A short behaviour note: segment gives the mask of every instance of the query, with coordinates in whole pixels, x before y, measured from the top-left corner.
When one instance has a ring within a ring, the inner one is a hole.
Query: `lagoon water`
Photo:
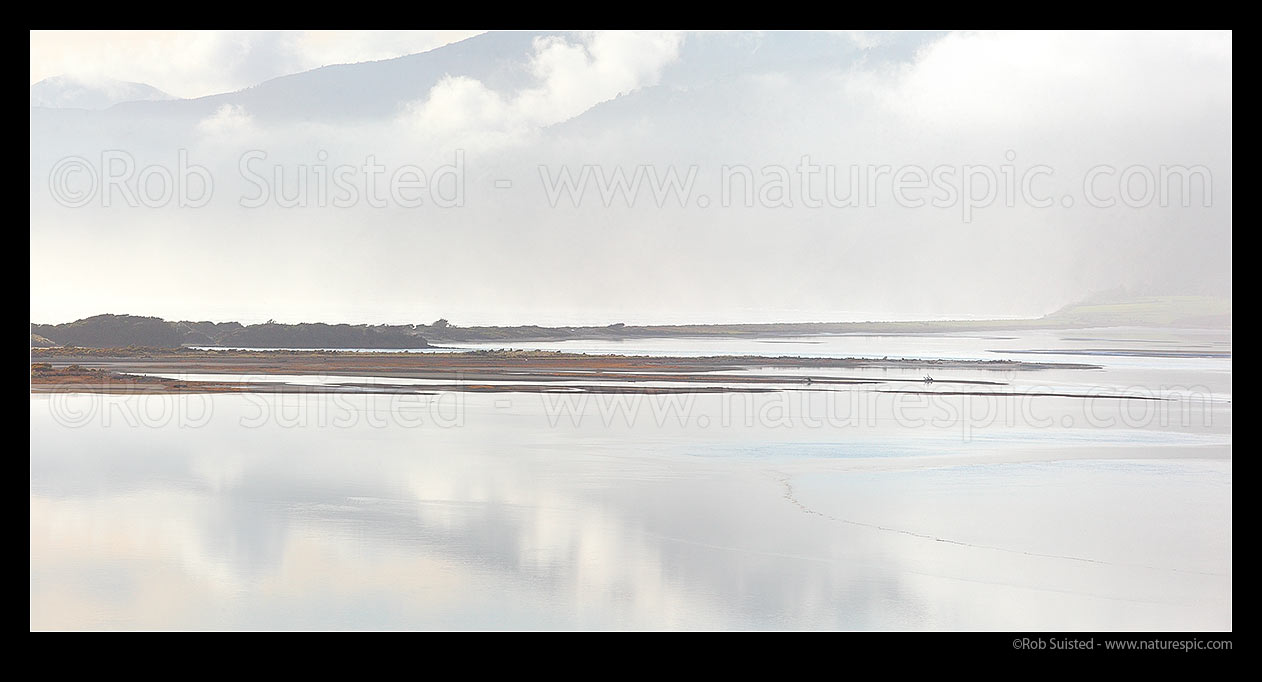
[[[393,629],[1232,629],[1231,333],[1099,329],[982,335],[912,335],[722,341],[681,339],[524,345],[587,352],[977,358],[1093,363],[1103,368],[1009,373],[942,370],[928,387],[914,371],[816,370],[811,373],[903,379],[914,390],[940,391],[950,379],[1002,380],[1013,396],[882,394],[889,384],[755,394],[636,395],[440,393],[436,395],[224,394],[179,396],[31,394],[30,624],[33,629]],[[1116,393],[1164,400],[1105,398]]]

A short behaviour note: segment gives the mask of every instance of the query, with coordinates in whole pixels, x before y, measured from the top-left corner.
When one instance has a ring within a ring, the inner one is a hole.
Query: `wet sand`
[[[1096,365],[989,360],[821,358],[753,356],[672,357],[580,354],[536,351],[482,351],[436,354],[293,351],[94,349],[31,349],[31,392],[156,393],[185,392],[297,392],[424,393],[440,391],[492,392],[685,393],[760,392],[779,390],[826,390],[831,387],[909,382],[921,383],[920,379],[846,376],[835,371],[849,369],[888,369],[948,372],[952,370],[1011,372],[1050,369],[1098,369]],[[318,386],[259,381],[218,381],[149,376],[155,374],[221,374],[227,376],[303,375],[390,378],[432,381],[423,385],[387,385],[347,382]],[[939,376],[926,385],[1004,386],[1007,382]],[[748,373],[748,370],[789,369],[794,374]],[[594,381],[600,384],[571,385],[577,381]],[[820,370],[820,374],[804,374],[802,370]],[[646,382],[671,385],[645,386]]]

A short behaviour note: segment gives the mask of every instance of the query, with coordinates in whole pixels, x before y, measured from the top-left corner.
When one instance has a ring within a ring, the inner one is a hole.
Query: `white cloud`
[[[1097,130],[1103,121],[1129,117],[1169,116],[1173,112],[1206,105],[1231,106],[1231,34],[1181,33],[984,32],[980,33],[953,33],[926,46],[892,81],[874,73],[872,82],[884,91],[887,106],[910,122],[958,133],[964,130],[1029,130],[1089,121]]]
[[[511,103],[476,79],[447,76],[432,88],[428,98],[423,104],[413,106],[412,113],[415,123],[421,130],[441,134],[460,134],[472,132],[514,132],[513,128],[524,123],[515,113]]]
[[[242,105],[224,104],[213,114],[198,122],[197,129],[201,134],[209,136],[221,136],[232,135],[250,132],[254,129],[253,119]]]
[[[517,135],[573,118],[600,102],[614,98],[619,94],[658,83],[663,68],[678,58],[683,39],[682,34],[663,32],[600,32],[585,36],[577,43],[558,36],[536,38],[529,70],[539,83],[510,96],[495,92],[479,81],[465,77],[446,77],[432,88],[427,98],[410,106],[407,116],[417,129],[436,136],[478,135],[488,139]]]

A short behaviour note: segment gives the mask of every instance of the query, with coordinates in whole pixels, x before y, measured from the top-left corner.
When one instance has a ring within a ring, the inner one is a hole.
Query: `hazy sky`
[[[58,322],[103,312],[246,321],[427,322],[443,316],[458,324],[859,320],[1040,315],[1093,294],[1122,288],[1144,294],[1231,294],[1232,34],[1196,32],[709,33],[627,32],[468,33],[32,33],[32,83],[55,73],[143,82],[182,97],[232,93],[195,101],[132,103],[100,111],[31,109],[31,313],[34,321]],[[315,71],[251,87],[270,78],[330,64],[390,58],[447,44],[415,57]]]

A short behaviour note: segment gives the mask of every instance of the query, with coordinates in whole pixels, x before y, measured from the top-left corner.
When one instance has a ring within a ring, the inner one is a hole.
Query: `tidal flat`
[[[989,336],[801,337],[756,342],[636,341],[417,354],[244,352],[47,352],[31,356],[55,382],[31,386],[31,627],[35,629],[883,629],[1230,630],[1232,626],[1231,336],[1172,333],[1159,343],[1130,329]],[[1216,350],[1210,357],[1119,354],[1085,356],[1068,351],[1106,347]],[[142,387],[108,391],[61,381],[71,364],[86,378],[118,377]],[[1066,350],[1023,365],[1025,349]]]

